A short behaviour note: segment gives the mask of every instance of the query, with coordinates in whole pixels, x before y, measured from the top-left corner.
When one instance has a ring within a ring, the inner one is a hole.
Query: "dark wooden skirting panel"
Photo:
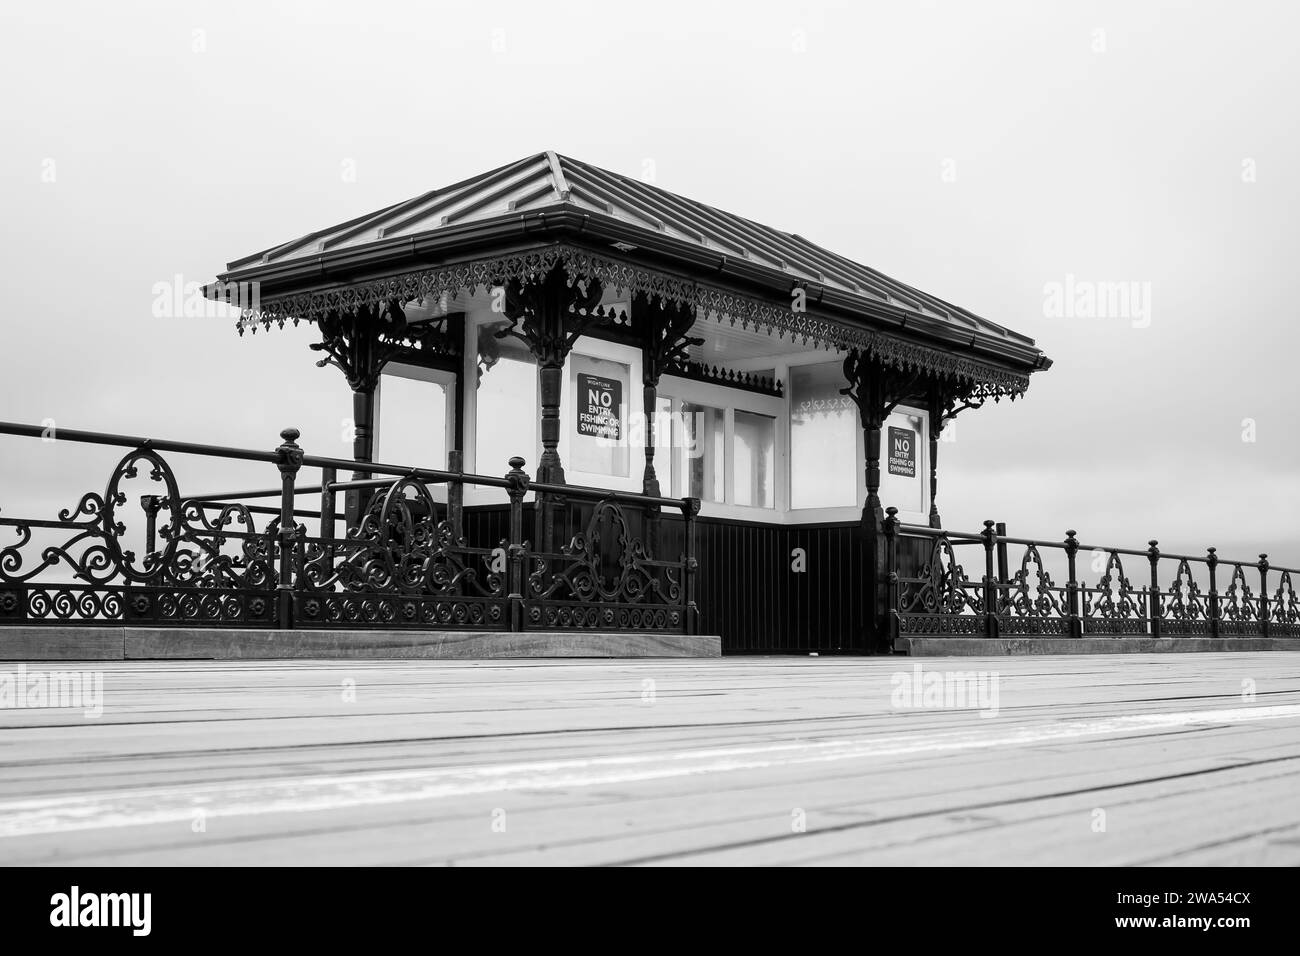
[[[699,578],[698,597],[701,625],[723,636],[723,653],[862,653],[866,651],[865,628],[867,571],[863,543],[858,523],[793,526],[701,519],[698,528]]]
[[[696,592],[700,633],[721,634],[723,653],[825,654],[866,652],[867,565],[858,522],[782,525],[702,517],[697,520],[697,553],[699,564]],[[681,553],[683,521],[677,515],[661,515],[657,535],[638,525],[632,530],[648,543],[655,558],[674,558]],[[465,533],[478,542],[505,535],[505,508],[465,508]],[[572,502],[564,525],[566,532],[583,527],[591,505]],[[532,509],[525,513],[525,527],[532,527]]]

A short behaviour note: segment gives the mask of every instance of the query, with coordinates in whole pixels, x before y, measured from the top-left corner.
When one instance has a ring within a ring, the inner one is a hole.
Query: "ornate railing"
[[[890,507],[884,524],[887,627],[891,641],[901,636],[1022,636],[1275,637],[1300,638],[1300,602],[1295,589],[1300,569],[1272,566],[1264,553],[1254,562],[1222,559],[1213,546],[1199,556],[1162,552],[1154,539],[1144,551],[1082,544],[1071,529],[1060,542],[1010,537],[990,520],[980,533],[963,533],[902,524]],[[1081,554],[1094,576],[1091,584],[1079,569]]]
[[[40,426],[0,423],[0,434],[128,448],[110,473],[103,493],[90,491],[54,518],[0,518],[0,625],[211,626],[277,628],[397,628],[511,630],[602,629],[696,633],[694,529],[699,499],[669,499],[583,487],[532,483],[517,457],[503,478],[464,473],[454,452],[450,471],[308,456],[297,443],[298,430],[286,429],[272,452],[61,429],[52,435]],[[278,489],[185,496],[165,453],[273,464],[281,477]],[[464,486],[498,489],[505,512],[504,525],[483,524],[493,537],[472,541],[465,533]],[[652,554],[663,512],[674,510],[683,516],[682,549],[669,560]],[[524,509],[546,515],[546,547],[535,548],[525,535]],[[566,537],[565,515],[578,514],[581,505],[590,512],[580,529]],[[318,469],[320,482],[308,486],[298,480],[304,469]],[[319,508],[298,508],[300,496],[319,496]],[[339,495],[354,495],[347,514],[339,515]],[[374,477],[338,481],[341,470]],[[278,498],[278,507],[254,503]]]

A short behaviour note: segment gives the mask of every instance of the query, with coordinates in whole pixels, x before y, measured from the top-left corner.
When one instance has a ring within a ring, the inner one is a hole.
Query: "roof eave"
[[[488,248],[498,249],[510,241],[523,246],[560,238],[630,242],[644,256],[662,259],[704,281],[713,276],[787,298],[796,286],[805,288],[808,303],[848,320],[866,318],[887,330],[973,353],[1029,371],[1044,370],[1052,363],[1030,339],[1008,330],[1005,338],[921,314],[905,307],[832,288],[737,257],[649,229],[642,229],[612,217],[578,208],[567,202],[487,220],[443,227],[415,235],[378,240],[353,248],[332,251],[275,264],[256,263],[220,274],[219,283],[259,282],[263,298],[323,283],[341,284],[397,267],[408,269],[472,259]]]

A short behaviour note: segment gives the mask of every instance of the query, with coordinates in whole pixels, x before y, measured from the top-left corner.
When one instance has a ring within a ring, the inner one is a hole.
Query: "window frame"
[[[778,493],[777,522],[790,525],[859,522],[866,500],[865,434],[859,420],[855,429],[856,503],[852,506],[844,505],[815,508],[792,508],[791,503],[792,478],[789,455],[792,407],[791,368],[806,365],[842,363],[844,354],[826,350],[815,350],[796,355],[766,356],[728,362],[727,367],[739,371],[773,371],[777,379],[783,383],[782,410],[778,426],[778,444],[785,443],[777,458],[783,469],[778,475]],[[929,480],[931,467],[929,438],[930,412],[918,406],[899,404],[882,427],[881,460],[881,496],[882,508],[897,504],[887,498],[887,430],[895,415],[917,416],[921,421],[918,437],[917,462],[918,479],[921,483],[922,511],[899,509],[898,518],[905,523],[927,524],[932,503]]]
[[[726,362],[726,368],[737,371],[771,371],[785,386],[781,397],[665,374],[657,388],[658,400],[669,399],[672,421],[678,421],[683,400],[724,410],[724,503],[701,501],[702,516],[785,525],[838,524],[859,521],[866,497],[864,429],[855,427],[856,497],[855,505],[792,509],[790,448],[792,399],[789,374],[792,367],[842,362],[842,354],[827,350],[813,350],[797,355],[770,355]],[[566,360],[561,398],[562,420],[559,451],[571,484],[638,492],[642,489],[645,443],[631,444],[631,422],[645,414],[639,388],[642,383],[642,354],[636,347],[585,336],[578,339],[571,353],[624,364],[629,367],[628,409],[629,475],[625,478],[592,474],[572,469],[568,456],[573,421],[575,372]],[[775,492],[773,508],[734,505],[734,414],[736,409],[775,418]],[[500,322],[505,317],[481,303],[466,313],[463,372],[464,459],[470,469],[483,473],[477,463],[477,385],[478,333],[482,326]],[[901,521],[926,524],[931,503],[930,478],[929,410],[900,404],[892,413],[918,417],[917,479],[920,483],[922,511],[899,510]],[[681,445],[657,432],[655,461],[663,496],[673,497],[673,479],[680,471]],[[501,504],[501,497],[494,490],[466,485],[465,504]],[[882,431],[882,506],[893,505],[887,494],[887,421]],[[534,422],[535,445],[524,469],[533,474],[541,453],[540,426]],[[540,376],[529,413],[540,415]]]
[[[783,482],[781,476],[787,466],[787,428],[781,424],[789,406],[783,398],[664,374],[659,383],[657,396],[671,401],[671,417],[674,422],[680,421],[682,401],[719,409],[724,415],[724,449],[723,502],[701,500],[701,514],[705,516],[783,523]],[[734,417],[737,410],[774,418],[774,476],[776,484],[773,508],[734,504]],[[669,480],[666,484],[660,471],[660,485],[665,496],[675,496],[671,480],[681,473],[683,449],[680,442],[673,441],[669,448]],[[656,462],[658,471],[662,449],[657,445]]]
[[[632,435],[639,432],[632,427],[634,420],[640,420],[644,413],[642,397],[642,354],[639,348],[583,336],[576,341],[565,362],[560,411],[561,426],[558,450],[567,481],[571,484],[621,491],[640,492],[643,486],[644,458],[644,432],[640,431],[643,440],[637,444],[632,443]],[[626,365],[630,371],[624,401],[626,409],[623,424],[623,441],[628,447],[628,476],[622,477],[582,471],[572,464],[571,449],[576,430],[576,385],[578,372],[572,360],[576,356]]]
[[[490,305],[480,305],[467,312],[465,316],[462,371],[464,378],[464,459],[466,472],[496,476],[496,472],[490,468],[485,472],[478,458],[478,343],[479,333],[483,326],[498,324],[506,320],[504,315],[491,309]],[[540,376],[535,357],[529,356],[534,369],[534,392],[531,410],[533,418],[534,448],[522,449],[518,452],[526,458],[525,470],[530,475],[534,474],[541,455],[541,442],[539,418],[540,406]],[[464,485],[463,501],[467,506],[500,505],[506,502],[506,497],[500,489],[468,484]],[[530,491],[525,497],[525,501],[532,501],[535,495]],[[502,462],[500,467],[505,470],[509,464]]]
[[[374,434],[372,441],[376,461],[381,464],[405,465],[420,468],[446,469],[455,442],[456,416],[457,372],[395,361],[390,361],[384,365],[377,382],[374,394],[373,423]],[[385,462],[380,455],[383,425],[383,390],[384,376],[389,376],[430,383],[443,387],[445,395],[444,423],[444,446],[448,459],[441,464],[422,462]]]

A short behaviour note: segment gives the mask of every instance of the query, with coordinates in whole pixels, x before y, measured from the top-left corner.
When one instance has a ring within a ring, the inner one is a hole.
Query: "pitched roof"
[[[551,152],[543,152],[518,161],[229,263],[229,271],[285,264],[392,240],[434,234],[447,227],[512,218],[524,213],[566,209],[593,216],[604,216],[633,230],[648,231],[724,255],[797,282],[812,282],[868,302],[885,303],[996,339],[1032,347],[1033,340],[819,246],[797,234],[785,232],[675,194],[654,185]]]

